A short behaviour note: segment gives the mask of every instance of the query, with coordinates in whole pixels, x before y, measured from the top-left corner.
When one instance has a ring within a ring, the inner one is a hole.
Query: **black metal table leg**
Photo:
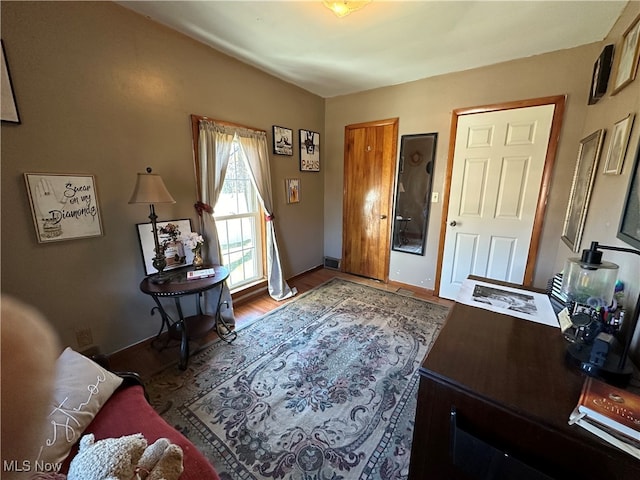
[[[179,318],[179,327],[181,331],[180,359],[179,363],[179,367],[181,370],[185,370],[187,366],[189,355],[189,341],[187,329],[187,324],[184,317],[181,306],[179,297],[175,297],[174,300],[178,314]]]

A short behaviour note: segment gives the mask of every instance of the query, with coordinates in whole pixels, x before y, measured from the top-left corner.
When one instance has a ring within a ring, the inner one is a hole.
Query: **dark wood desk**
[[[181,342],[179,367],[186,370],[189,354],[189,339],[205,335],[216,326],[219,336],[229,343],[236,339],[237,333],[226,324],[220,313],[222,293],[222,286],[229,275],[229,270],[223,266],[214,266],[215,276],[192,280],[187,280],[186,276],[188,271],[195,270],[192,266],[167,273],[168,280],[164,283],[160,284],[153,283],[152,276],[145,278],[140,285],[141,291],[151,296],[157,305],[152,310],[152,314],[157,310],[161,315],[162,323],[156,339],[160,337],[165,327],[170,337],[179,338]],[[216,304],[216,311],[212,314],[203,314],[201,297],[204,292],[215,288],[219,286],[219,292]],[[196,304],[197,314],[188,317],[184,317],[180,301],[181,296],[196,295]],[[160,300],[162,298],[173,298],[179,319],[174,321],[167,312]]]
[[[558,329],[457,303],[452,308],[445,325],[422,365],[409,475],[410,480],[495,478],[500,479],[640,479],[640,461],[608,444],[577,426],[567,425],[568,418],[579,397],[584,377],[579,371],[572,369],[565,364],[566,343]]]

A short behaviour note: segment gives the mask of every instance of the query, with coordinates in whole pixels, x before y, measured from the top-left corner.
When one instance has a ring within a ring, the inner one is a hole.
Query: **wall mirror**
[[[431,201],[432,184],[437,138],[437,133],[402,135],[396,190],[392,250],[420,255],[424,255],[424,251]]]

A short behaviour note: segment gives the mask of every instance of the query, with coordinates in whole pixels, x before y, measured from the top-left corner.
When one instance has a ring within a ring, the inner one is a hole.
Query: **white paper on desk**
[[[484,309],[559,328],[559,323],[547,295],[520,289],[508,287],[491,283],[467,279],[462,282],[456,301],[471,306]]]

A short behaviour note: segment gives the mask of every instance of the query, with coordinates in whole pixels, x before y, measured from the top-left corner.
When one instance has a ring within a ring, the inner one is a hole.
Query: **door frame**
[[[448,212],[458,121],[462,116],[467,115],[500,111],[554,104],[555,105],[544,167],[531,236],[531,241],[528,253],[523,285],[527,287],[532,287],[535,269],[542,232],[553,169],[556,158],[566,99],[566,94],[546,97],[473,107],[454,109],[452,113],[447,162],[443,192],[442,215],[436,269],[434,292],[438,293],[440,288]]]
[[[385,284],[389,282],[390,259],[391,247],[391,235],[392,231],[391,224],[394,205],[393,203],[395,190],[395,179],[397,175],[397,168],[398,154],[397,147],[398,143],[399,117],[394,117],[380,120],[346,125],[344,130],[343,177],[346,172],[346,163],[348,154],[347,135],[348,131],[354,129],[377,127],[391,125],[395,131],[392,140],[392,149],[394,153],[394,159],[393,174],[389,180],[391,184],[389,191],[389,211],[386,213],[388,221],[388,226],[386,238],[386,247],[381,254],[384,258],[384,275],[382,280]],[[342,258],[345,259],[346,237],[349,226],[346,221],[346,201],[344,200],[348,194],[346,190],[346,182],[343,181],[343,203],[342,226]],[[344,264],[340,266],[341,271],[345,272]]]

